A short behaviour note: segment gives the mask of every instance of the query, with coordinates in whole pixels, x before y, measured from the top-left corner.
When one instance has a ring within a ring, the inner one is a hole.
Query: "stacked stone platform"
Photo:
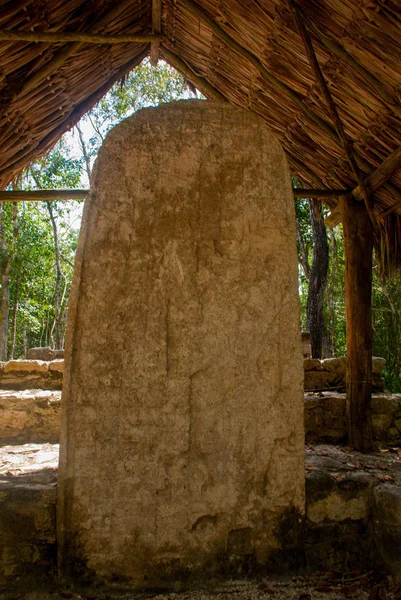
[[[399,427],[401,396],[382,392],[372,396],[373,422],[378,452],[366,456],[339,445],[345,441],[345,394],[328,391],[305,394],[306,462],[306,515],[304,531],[304,555],[294,556],[288,567],[305,568],[310,571],[325,570],[348,572],[354,569],[383,565],[395,578],[400,577],[401,519],[401,456]],[[56,581],[56,499],[60,398],[60,390],[17,390],[0,390],[0,541],[0,585]],[[28,361],[31,365],[30,370],[24,365],[4,371],[22,374],[20,379],[32,381],[37,361]],[[54,372],[49,362],[41,373]],[[44,376],[43,380],[52,385],[51,378]]]

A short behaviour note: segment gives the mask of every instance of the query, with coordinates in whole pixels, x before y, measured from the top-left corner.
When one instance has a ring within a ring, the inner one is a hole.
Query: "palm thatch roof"
[[[385,268],[401,265],[401,167],[401,74],[401,3],[397,0],[191,0],[190,0],[0,0],[0,189],[4,188],[24,167],[51,147],[117,81],[151,52],[154,61],[161,55],[207,95],[253,111],[265,120],[281,141],[293,172],[305,188],[352,189],[359,185],[359,197],[365,201],[376,224],[376,246]],[[391,154],[393,158],[385,184],[372,192],[369,177]],[[76,41],[78,33],[91,35]],[[319,83],[319,70],[327,90]],[[331,197],[329,204],[333,209],[337,201]],[[10,31],[21,36],[10,40]]]

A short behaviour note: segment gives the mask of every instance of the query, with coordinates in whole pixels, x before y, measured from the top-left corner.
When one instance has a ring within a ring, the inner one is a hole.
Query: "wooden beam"
[[[376,170],[364,179],[363,186],[372,193],[381,187],[386,184],[396,170],[401,167],[401,145],[390,154]],[[397,197],[397,202],[387,209],[377,215],[376,219],[380,221],[384,219],[389,214],[401,206],[401,200],[397,189],[389,185],[390,192]],[[341,222],[341,211],[334,209],[329,216],[325,220],[326,226],[333,227],[337,225]],[[358,186],[352,190],[352,194],[356,200],[363,201],[363,195],[360,186]]]
[[[292,12],[301,38],[304,44],[307,56],[322,94],[325,99],[333,120],[337,134],[341,142],[341,144],[359,186],[370,218],[372,222],[373,227],[376,227],[376,219],[374,211],[373,203],[368,190],[364,185],[363,176],[358,166],[352,141],[346,134],[336,106],[334,102],[315,53],[311,39],[305,26],[298,6],[294,0],[288,0],[290,8]]]
[[[20,190],[14,191],[0,191],[0,202],[35,201],[66,200],[81,200],[86,198],[89,192],[89,189],[54,189],[52,190],[36,190],[24,191]]]
[[[313,189],[297,188],[293,188],[293,194],[295,198],[328,198],[332,197],[337,198],[345,194],[349,193],[349,190],[339,189]]]
[[[13,100],[35,88],[37,85],[56,71],[65,63],[67,59],[79,50],[83,46],[84,42],[76,42],[69,45],[58,53],[47,63],[43,67],[26,79],[20,91],[12,97]],[[113,8],[88,29],[88,33],[96,33],[121,14],[125,10],[132,6],[132,0],[123,0],[121,3],[113,4]]]
[[[350,195],[340,197],[344,237],[345,267],[346,301],[346,334],[347,356],[346,382],[347,394],[347,417],[349,442],[352,448],[364,452],[372,450],[372,432],[370,407],[372,384],[372,313],[371,309],[372,277],[373,228],[365,206],[357,201]]]
[[[117,71],[104,84],[72,110],[66,119],[59,124],[44,137],[38,145],[27,153],[13,161],[12,166],[12,172],[16,174],[25,167],[29,161],[37,160],[40,156],[51,148],[57,139],[67,131],[77,124],[83,115],[106,94],[115,83],[121,80],[124,75],[134,69],[148,54],[148,45],[144,45],[146,46],[131,60],[126,63]]]
[[[306,114],[339,145],[341,146],[341,142],[334,128],[326,121],[319,116],[310,108],[306,105],[301,95],[293,90],[267,69],[264,66],[260,60],[248,50],[242,46],[215,22],[213,18],[205,11],[193,0],[182,0],[183,7],[187,8],[203,22],[207,24],[216,36],[226,45],[236,53],[246,59],[257,69],[259,73],[277,89],[284,93],[284,95],[292,101]]]
[[[152,33],[158,35],[161,33],[161,0],[152,0]],[[159,57],[160,43],[154,40],[151,44],[150,58],[150,62],[153,67],[157,66],[158,61]]]
[[[401,167],[401,146],[390,154],[388,158],[384,160],[378,168],[365,179],[363,183],[364,187],[369,189],[372,193],[384,185],[398,168]],[[352,192],[353,196],[358,200],[363,200],[363,194],[359,184]]]
[[[161,35],[147,34],[132,34],[108,35],[74,32],[57,32],[53,33],[47,32],[38,32],[10,31],[0,30],[0,41],[21,41],[37,43],[41,42],[48,43],[75,43],[79,42],[93,44],[110,44],[133,43],[159,43],[163,39]]]
[[[163,56],[166,60],[173,67],[179,71],[198,88],[206,96],[225,103],[229,101],[206,79],[198,75],[191,69],[189,65],[168,49],[163,45],[160,50]]]

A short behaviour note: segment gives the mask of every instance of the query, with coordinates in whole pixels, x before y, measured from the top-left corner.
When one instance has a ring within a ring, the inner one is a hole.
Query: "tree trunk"
[[[0,361],[7,361],[7,349],[8,327],[9,303],[9,279],[10,261],[7,250],[4,227],[4,213],[3,204],[0,202],[0,242],[1,264],[1,287],[0,310]]]
[[[326,227],[320,215],[321,205],[318,200],[308,199],[309,204],[313,236],[314,241],[312,266],[310,270],[307,306],[307,327],[311,335],[311,349],[313,358],[322,358],[322,351],[324,338],[326,334],[325,327],[323,308],[324,295],[327,283],[329,262],[329,253]]]
[[[57,226],[51,202],[46,202],[49,215],[53,230],[53,235],[55,252],[56,262],[56,275],[55,298],[54,302],[55,314],[54,326],[55,334],[55,343],[56,349],[61,349],[62,345],[60,326],[60,302],[61,282],[62,274],[60,260],[60,253],[58,235]]]
[[[372,450],[372,432],[370,407],[372,383],[372,272],[373,233],[371,222],[364,204],[358,202],[351,196],[344,196],[340,199],[344,236],[346,298],[346,314],[347,368],[346,375],[347,397],[347,416],[349,443],[354,449],[364,452]]]
[[[337,243],[334,231],[329,228],[328,235],[330,240],[332,261],[330,282],[328,292],[328,306],[330,326],[330,348],[332,354],[336,355],[336,336],[335,325],[336,321],[335,306],[335,282],[338,265],[338,258]]]
[[[13,311],[12,328],[12,334],[9,355],[11,361],[14,357],[15,345],[16,341],[17,325],[17,319],[19,304],[19,282],[17,279],[15,290],[15,295]]]

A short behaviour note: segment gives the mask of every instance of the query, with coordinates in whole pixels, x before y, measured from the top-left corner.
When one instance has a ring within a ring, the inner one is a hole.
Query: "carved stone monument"
[[[140,111],[111,130],[99,154],[84,212],[70,303],[63,408],[58,510],[60,563],[64,575],[82,575],[103,581],[126,580],[141,588],[167,585],[177,581],[248,572],[274,564],[288,550],[297,551],[297,534],[304,510],[303,367],[297,291],[297,267],[294,205],[286,156],[274,136],[258,117],[230,106],[206,101],[184,101]]]

